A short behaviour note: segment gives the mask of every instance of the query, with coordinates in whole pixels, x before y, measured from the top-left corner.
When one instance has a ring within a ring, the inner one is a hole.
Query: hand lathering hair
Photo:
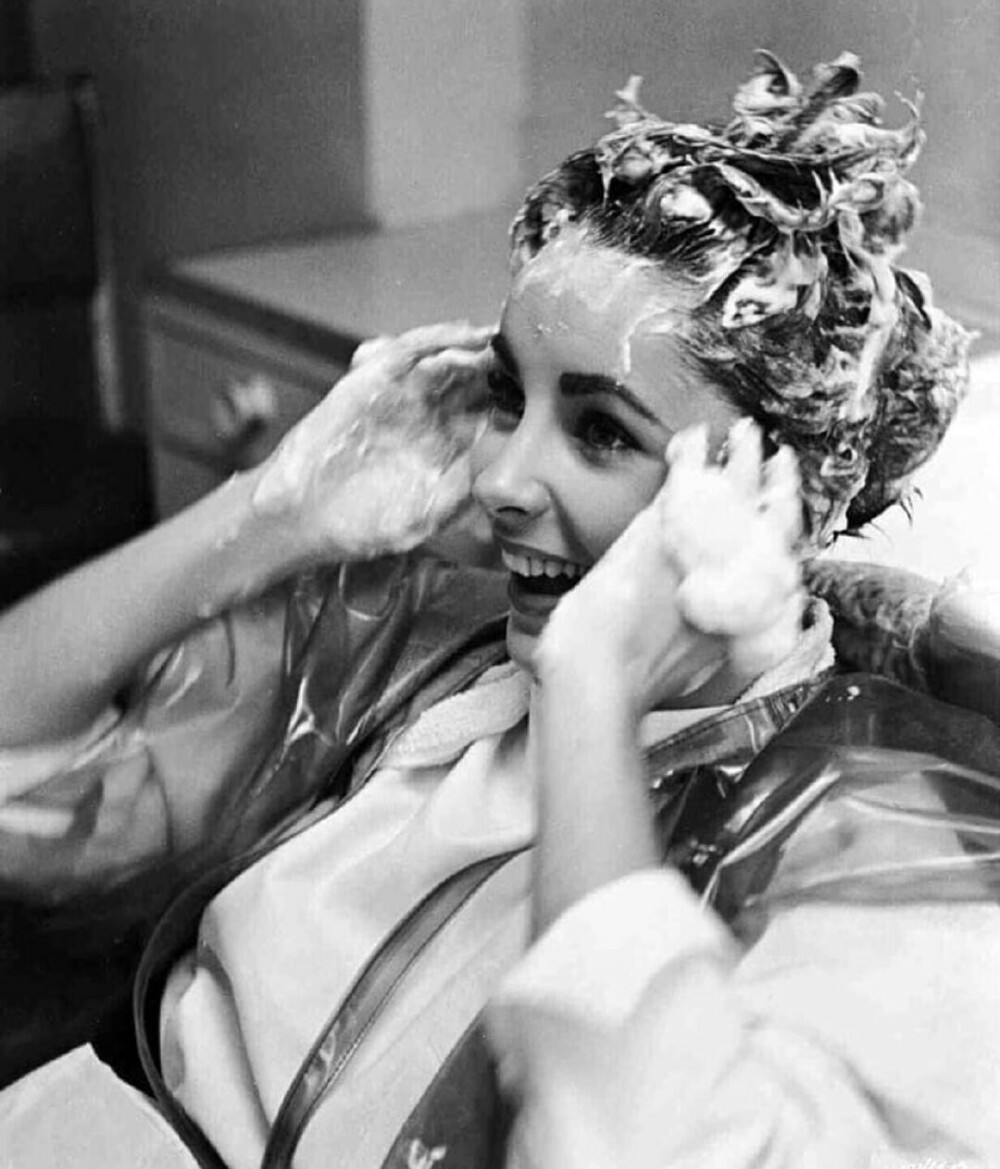
[[[654,264],[670,279],[695,292],[695,307],[680,336],[686,356],[742,411],[756,419],[772,442],[790,445],[799,458],[808,539],[817,548],[861,527],[894,502],[905,501],[910,478],[938,446],[967,387],[969,334],[932,304],[927,279],[895,265],[920,212],[919,193],[906,176],[923,143],[918,104],[905,102],[910,117],[900,130],[882,126],[883,100],[876,94],[858,92],[861,75],[857,58],[849,54],[817,67],[807,88],[771,53],[761,53],[757,73],[737,91],[729,124],[709,126],[665,122],[639,104],[639,78],[632,78],[611,115],[617,127],[588,149],[573,154],[529,191],[510,232],[515,267],[532,258],[570,222],[582,229],[590,242]]]

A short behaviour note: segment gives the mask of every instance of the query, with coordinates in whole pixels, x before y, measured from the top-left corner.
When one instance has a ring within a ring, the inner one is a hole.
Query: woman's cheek
[[[625,475],[617,484],[605,478],[594,487],[586,514],[586,523],[581,525],[580,534],[594,560],[598,559],[626,529],[638,513],[652,502],[666,478],[666,468],[642,468],[642,473]]]

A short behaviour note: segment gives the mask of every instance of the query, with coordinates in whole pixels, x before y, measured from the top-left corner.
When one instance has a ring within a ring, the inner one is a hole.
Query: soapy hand
[[[481,420],[486,393],[487,345],[496,328],[450,323],[417,328],[397,337],[379,337],[360,346],[349,370],[314,411],[298,423],[259,470],[251,504],[260,513],[287,519],[304,543],[306,559],[358,559],[411,549],[439,529],[470,495],[471,479],[468,454]]]
[[[746,419],[731,428],[726,462],[709,463],[705,430],[698,428],[677,434],[667,449],[668,477],[655,499],[634,520],[577,587],[562,599],[543,634],[541,654],[563,654],[584,645],[610,667],[622,671],[637,706],[644,712],[658,704],[693,693],[725,667],[737,688],[744,687],[791,652],[799,635],[804,597],[795,547],[802,530],[797,467],[791,452],[783,448],[765,462],[758,428]]]

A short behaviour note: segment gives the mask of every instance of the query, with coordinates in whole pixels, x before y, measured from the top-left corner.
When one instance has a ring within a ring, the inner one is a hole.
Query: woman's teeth
[[[584,571],[582,566],[565,561],[546,557],[533,557],[502,551],[502,560],[505,567],[515,574],[526,577],[547,577],[551,578],[564,577],[574,580],[582,576]]]

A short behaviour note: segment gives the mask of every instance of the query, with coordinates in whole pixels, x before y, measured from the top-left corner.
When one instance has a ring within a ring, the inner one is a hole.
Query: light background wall
[[[364,58],[368,193],[370,210],[377,221],[388,226],[405,225],[513,202],[523,187],[524,164],[522,138],[528,99],[530,49],[525,41],[524,0],[364,0]]]
[[[1000,84],[995,80],[1000,52],[1000,5],[994,0],[699,0],[530,0],[526,9],[531,85],[527,132],[528,164],[533,171],[557,161],[573,144],[586,141],[600,125],[600,114],[630,72],[644,75],[646,105],[667,117],[690,118],[725,115],[734,85],[751,67],[754,47],[768,47],[804,78],[814,63],[830,60],[847,48],[861,55],[866,85],[888,98],[887,123],[904,119],[906,109],[892,98],[896,90],[910,97],[923,89],[928,146],[916,172],[935,216],[952,219],[965,230],[1000,237]]]

